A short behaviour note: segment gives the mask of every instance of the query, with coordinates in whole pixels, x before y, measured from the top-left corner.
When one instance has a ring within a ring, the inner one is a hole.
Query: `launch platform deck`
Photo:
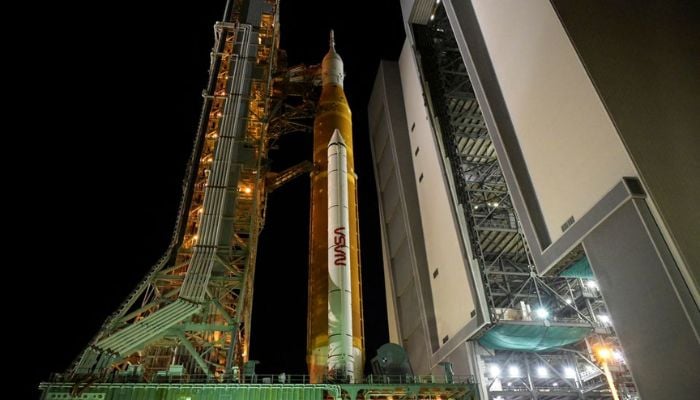
[[[93,400],[220,400],[224,399],[243,400],[338,400],[343,399],[432,400],[477,400],[477,387],[472,377],[454,377],[448,380],[440,376],[369,376],[362,383],[350,384],[313,384],[300,382],[308,382],[308,376],[294,375],[256,375],[252,377],[246,377],[247,383],[203,382],[189,378],[171,376],[162,378],[161,382],[145,383],[141,382],[115,381],[107,383],[79,384],[64,382],[44,382],[40,386],[42,400],[76,399]]]

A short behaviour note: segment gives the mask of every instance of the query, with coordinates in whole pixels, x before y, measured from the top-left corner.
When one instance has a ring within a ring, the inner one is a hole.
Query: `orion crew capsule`
[[[331,30],[330,48],[322,63],[322,90],[314,122],[313,160],[314,166],[311,176],[311,214],[309,268],[309,289],[307,344],[307,362],[312,383],[320,383],[328,378],[332,380],[349,382],[361,380],[364,362],[364,348],[360,277],[358,216],[356,184],[357,180],[354,169],[351,112],[343,90],[344,73],[342,60],[335,50],[334,36]],[[339,210],[344,210],[345,216],[335,213]]]

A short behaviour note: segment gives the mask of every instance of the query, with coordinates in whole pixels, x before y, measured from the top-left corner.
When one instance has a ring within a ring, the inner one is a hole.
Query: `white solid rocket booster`
[[[328,376],[333,379],[352,382],[354,375],[354,358],[353,351],[352,316],[351,277],[349,243],[348,178],[346,146],[338,129],[335,129],[328,145],[328,299]]]

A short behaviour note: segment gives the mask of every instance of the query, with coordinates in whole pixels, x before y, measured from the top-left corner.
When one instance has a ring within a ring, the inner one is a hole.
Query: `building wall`
[[[419,208],[410,145],[406,138],[408,132],[397,63],[381,62],[368,108],[372,153],[378,194],[390,338],[392,342],[402,345],[407,351],[414,373],[425,374],[430,372],[432,351],[438,346],[438,337],[422,226],[419,214]]]
[[[414,54],[407,40],[399,60],[399,64],[407,119],[406,124],[409,128],[408,136],[413,160],[414,174],[419,202],[421,223],[424,234],[428,268],[431,275],[430,280],[439,336],[441,344],[445,343],[456,334],[475,317],[475,300],[469,283],[467,259],[464,255],[445,176],[442,167],[441,154],[430,122]]]
[[[409,355],[414,372],[442,374],[444,370],[439,362],[452,361],[456,374],[470,374],[464,341],[477,330],[476,296],[472,292],[473,284],[469,275],[470,267],[454,213],[451,196],[444,172],[441,153],[428,114],[414,52],[407,40],[398,63],[381,62],[369,106],[370,133],[379,200],[391,340],[403,345]]]
[[[682,260],[668,234],[670,228],[654,207],[654,187],[637,178],[636,168],[644,163],[631,164],[629,145],[621,140],[619,124],[598,91],[597,83],[584,74],[583,64],[567,37],[550,1],[542,0],[489,2],[484,0],[463,1],[447,0],[444,4],[497,153],[536,266],[540,273],[551,273],[554,266],[575,247],[582,244],[597,279],[617,333],[627,356],[628,364],[643,398],[694,398],[700,389],[695,363],[700,356],[700,312],[692,294],[692,281],[682,275]],[[635,98],[646,94],[641,84],[620,98],[618,105],[629,120],[650,111]],[[567,204],[551,203],[547,173],[555,178],[562,169],[585,189],[582,194],[575,185],[560,182],[559,201]],[[665,187],[684,184],[685,178],[677,179],[673,172],[688,174],[688,170],[666,169],[664,164],[657,164],[655,173],[666,178]],[[563,233],[554,232],[556,220],[565,214],[560,210],[571,207],[580,217]],[[692,208],[686,207],[687,229],[674,231],[692,242],[697,242]],[[595,147],[579,139],[584,134],[595,143],[604,157],[596,163],[579,162],[580,154],[596,158]],[[635,62],[608,57],[600,61],[599,68],[621,64],[633,70]],[[697,135],[688,132],[680,136],[678,140],[691,148]],[[628,127],[627,135],[643,142],[644,133]],[[566,142],[561,142],[560,137],[542,134],[555,126]],[[628,80],[625,69],[615,72],[616,79]],[[612,85],[609,92],[619,95],[626,90]],[[693,121],[693,115],[672,125],[676,127]],[[581,35],[585,37],[592,26],[581,24]],[[590,118],[567,106],[576,103]],[[530,121],[525,112],[534,113],[538,121]],[[676,189],[675,196],[682,195],[688,188]],[[679,91],[693,91],[690,83]],[[555,112],[539,109],[544,104]],[[532,68],[547,71],[546,77]],[[574,94],[573,98],[562,92],[567,90]],[[625,51],[615,56],[626,58]],[[548,166],[551,171],[536,171]],[[572,162],[579,170],[570,170]],[[623,43],[629,38],[617,37]],[[689,38],[676,37],[680,42]]]
[[[675,2],[652,1],[632,11],[620,1],[602,2],[592,11],[587,4],[565,0],[443,1],[444,6],[494,145],[537,270],[543,274],[550,273],[571,250],[581,245],[590,261],[641,395],[645,398],[690,398],[700,391],[696,361],[700,356],[700,314],[697,291],[697,267],[698,209],[694,204],[698,196],[698,115],[698,60],[687,58],[700,41],[692,39],[694,10]],[[442,264],[451,260],[466,240],[455,227],[457,218],[442,211],[442,207],[453,208],[439,142],[428,121],[419,68],[411,48],[413,23],[427,23],[425,8],[433,2],[404,0],[402,4],[408,39],[399,63],[414,182],[426,241],[426,268],[431,275],[437,262],[439,278],[442,274]],[[462,334],[470,323],[441,310],[465,302],[461,299],[452,302],[439,296],[472,287],[455,269],[456,285],[444,285],[429,276],[430,298],[435,304],[438,338],[462,325]],[[461,366],[470,354],[448,344],[459,341],[451,336],[447,344],[431,351],[433,373],[439,361],[453,361]],[[572,216],[573,224],[561,227]]]
[[[568,0],[556,0],[552,3],[610,115],[635,165],[665,228],[667,241],[673,244],[687,278],[694,288],[696,301],[700,303],[700,248],[697,244],[700,237],[700,208],[696,205],[700,195],[700,134],[700,114],[697,110],[700,100],[700,33],[700,7],[698,3],[679,0],[657,0],[640,2],[631,8],[626,1],[595,0],[584,3]]]
[[[624,176],[638,176],[596,91],[549,2],[545,0],[535,1],[510,0],[502,1],[475,0],[473,3],[491,60],[525,159],[525,163],[542,210],[550,242],[556,241],[562,234],[562,225],[571,217],[578,221],[587,212]]]

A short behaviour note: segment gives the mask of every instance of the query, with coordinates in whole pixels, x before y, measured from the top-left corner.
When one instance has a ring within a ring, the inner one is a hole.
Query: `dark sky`
[[[39,297],[46,306],[22,311],[31,335],[30,356],[21,356],[32,374],[32,386],[52,372],[64,370],[168,246],[181,194],[182,179],[202,105],[201,93],[208,75],[209,53],[213,43],[212,24],[222,16],[225,0],[183,3],[159,0],[147,2],[125,1],[84,5],[56,4],[38,14],[37,23],[45,34],[28,49],[35,56],[27,70],[42,96],[31,100],[39,112],[27,119],[29,129],[22,132],[24,145],[35,149],[33,160],[46,171],[22,199],[21,209],[32,210],[31,217],[16,232],[26,240],[31,266],[39,264],[39,283],[26,295]],[[376,348],[387,340],[381,250],[375,188],[367,131],[366,106],[380,58],[397,59],[403,39],[399,0],[338,2],[283,0],[281,8],[282,46],[288,53],[289,64],[318,64],[327,50],[328,29],[335,28],[337,49],[346,63],[346,91],[353,113],[356,165],[359,181],[366,343],[368,359],[374,356]],[[261,237],[255,291],[251,357],[260,360],[259,372],[305,373],[306,278],[308,243],[308,178],[303,177],[270,195],[265,228]],[[310,134],[295,134],[279,142],[279,149],[270,154],[276,171],[311,157]]]

